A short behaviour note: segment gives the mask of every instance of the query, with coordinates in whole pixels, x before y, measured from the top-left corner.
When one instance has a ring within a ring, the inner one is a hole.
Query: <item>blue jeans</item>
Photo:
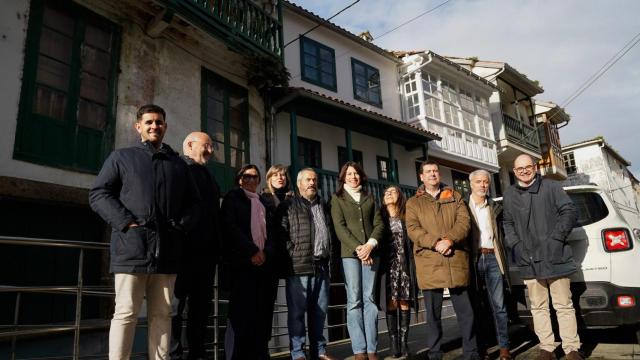
[[[310,352],[312,358],[325,354],[327,341],[323,332],[328,308],[329,294],[329,271],[327,261],[315,265],[315,275],[290,276],[286,278],[286,296],[288,311],[288,326],[291,354],[292,359],[305,358],[305,340],[306,336],[305,321],[305,312],[309,329]]]
[[[508,316],[504,300],[504,290],[503,279],[495,254],[482,254],[477,262],[477,270],[479,279],[485,284],[488,299],[491,305],[494,323],[498,344],[502,348],[509,348],[508,327]]]
[[[347,296],[347,325],[352,344],[352,349],[354,354],[367,353],[375,353],[377,349],[377,326],[378,308],[375,302],[376,281],[379,264],[379,258],[374,258],[374,262],[371,266],[365,265],[357,258],[342,258],[345,285]]]

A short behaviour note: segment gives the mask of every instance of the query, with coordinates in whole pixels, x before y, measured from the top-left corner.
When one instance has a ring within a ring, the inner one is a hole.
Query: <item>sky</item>
[[[640,33],[640,0],[452,0],[430,13],[378,39],[379,35],[416,16],[445,2],[445,0],[360,0],[357,4],[334,18],[333,22],[356,34],[368,30],[373,35],[375,44],[387,50],[431,50],[444,56],[477,57],[482,60],[504,61],[531,79],[538,80],[545,91],[534,98],[565,105],[565,111],[571,115],[571,122],[560,130],[561,144],[566,145],[601,136],[626,159],[631,162],[631,170],[640,180],[640,42],[634,47],[581,95],[566,106],[566,100],[630,41]],[[355,0],[292,0],[297,4],[325,18],[330,17]]]

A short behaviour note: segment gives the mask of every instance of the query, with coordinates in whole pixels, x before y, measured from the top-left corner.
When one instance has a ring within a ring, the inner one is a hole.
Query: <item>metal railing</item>
[[[277,1],[268,9],[264,9],[252,0],[162,0],[172,7],[185,11],[188,18],[195,18],[199,22],[210,23],[215,29],[221,29],[231,37],[236,37],[250,45],[277,57],[281,57],[283,53],[283,46],[282,42],[283,28],[280,17],[282,5],[281,1]]]
[[[19,237],[12,237],[0,236],[0,246],[8,245],[13,246],[57,248],[63,248],[78,252],[77,285],[57,286],[16,286],[0,284],[0,294],[15,293],[16,297],[12,324],[0,324],[0,340],[11,340],[11,359],[16,360],[17,338],[40,336],[51,336],[73,332],[73,347],[71,356],[60,356],[56,358],[63,359],[70,358],[76,360],[81,358],[80,351],[80,336],[82,331],[97,330],[109,330],[109,320],[97,321],[93,319],[82,319],[83,296],[106,297],[112,299],[115,295],[111,286],[84,286],[84,259],[86,251],[106,251],[111,247],[106,243],[86,242]],[[64,323],[56,324],[19,325],[19,314],[26,309],[21,309],[23,293],[57,294],[67,296],[75,296],[75,310],[73,324]],[[220,298],[220,290],[218,286],[218,271],[214,286],[213,313],[210,317],[214,325],[208,325],[208,329],[213,330],[214,334],[214,341],[206,344],[208,352],[217,360],[224,349],[224,341],[220,341],[221,335],[220,331],[226,329],[225,321],[226,315],[220,313],[220,304],[228,304],[228,300]],[[275,309],[274,316],[288,313],[284,299],[277,299]],[[276,325],[272,330],[272,338],[289,337],[288,331],[280,331],[288,327]],[[346,328],[347,324],[343,322],[324,325],[325,330],[340,328]],[[270,349],[277,351],[288,351],[288,345],[270,345]],[[346,304],[330,304],[328,308],[346,311]],[[418,300],[418,314],[424,313],[421,294]],[[330,287],[343,287],[345,283],[331,282]],[[418,320],[418,316],[413,319],[413,326],[425,323]],[[329,344],[343,343],[346,339],[332,340]],[[139,321],[137,327],[147,327],[147,322]],[[143,357],[145,353],[133,353],[132,357]],[[385,321],[385,316],[379,316],[378,321]],[[97,355],[86,355],[82,358],[92,358]],[[278,286],[284,287],[282,280]]]
[[[503,115],[503,122],[507,139],[508,140],[521,145],[537,153],[540,153],[540,147],[538,133],[537,129],[507,115]]]

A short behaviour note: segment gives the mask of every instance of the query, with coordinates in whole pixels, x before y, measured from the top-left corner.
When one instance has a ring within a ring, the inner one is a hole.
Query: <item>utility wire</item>
[[[283,46],[283,50],[285,48],[292,43],[293,43],[302,37],[306,35],[324,24],[321,22],[316,25],[302,34],[295,38],[290,41]],[[325,22],[327,22],[353,6],[359,2],[361,0],[355,0],[355,1],[341,10],[336,13],[332,16],[327,19],[325,19]]]
[[[448,3],[453,0],[445,0],[445,1],[417,15],[412,18],[405,21],[376,37],[371,40],[377,40],[393,32],[426,15],[434,11]],[[354,50],[348,50],[335,57],[334,61],[352,52]],[[296,78],[302,75],[299,73],[290,77],[292,78]],[[287,43],[287,45],[299,39],[299,37]],[[316,26],[315,25],[314,29],[320,26],[320,24]]]
[[[578,88],[574,93],[565,99],[559,109],[549,117],[549,120],[558,115],[561,110],[572,102],[597,81],[601,77],[634,47],[640,42],[640,33],[638,33],[615,54],[600,68],[582,84]]]
[[[638,33],[617,52],[601,67],[583,83],[568,97],[559,105],[555,112],[549,116],[548,121],[549,121],[559,114],[567,106],[582,94],[610,69],[612,67],[634,47],[640,42],[640,33]],[[530,138],[533,134],[537,132],[540,125],[538,124],[534,124],[533,129],[524,135],[523,139]],[[526,145],[523,141],[514,141],[522,145]]]

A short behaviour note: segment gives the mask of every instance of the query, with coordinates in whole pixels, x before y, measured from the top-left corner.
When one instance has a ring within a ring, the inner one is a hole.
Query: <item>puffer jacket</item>
[[[571,248],[565,240],[577,222],[577,212],[572,201],[563,189],[559,182],[543,178],[538,174],[533,184],[526,188],[514,184],[504,192],[504,218],[503,222],[506,244],[511,251],[513,259],[523,279],[546,279],[567,276],[575,272],[578,268],[573,260]]]
[[[470,227],[470,218],[467,207],[459,193],[448,187],[443,186],[436,199],[426,192],[417,193],[415,197],[408,200],[406,206],[406,224],[408,236],[414,243],[413,251],[418,282],[420,289],[433,289],[465,287],[469,285],[469,248],[467,237]],[[453,253],[447,256],[442,255],[435,250],[435,246],[438,241],[445,237],[453,241]]]
[[[299,196],[295,196],[279,204],[277,211],[277,230],[280,250],[283,254],[281,264],[279,264],[279,272],[281,276],[300,275],[310,275],[314,274],[314,257],[315,225],[311,208],[311,202]],[[322,208],[327,227],[326,231],[328,236],[328,260],[330,260],[332,252],[331,225],[331,218],[328,207],[325,201],[317,195],[317,200]]]
[[[186,163],[165,143],[157,151],[148,141],[131,147],[116,150],[107,158],[90,191],[89,198],[91,208],[112,226],[110,256],[110,272],[115,273],[159,273],[172,274],[177,273],[183,244],[186,240],[186,232],[195,227],[199,214],[199,196]],[[128,228],[130,223],[136,223],[141,226]]]

